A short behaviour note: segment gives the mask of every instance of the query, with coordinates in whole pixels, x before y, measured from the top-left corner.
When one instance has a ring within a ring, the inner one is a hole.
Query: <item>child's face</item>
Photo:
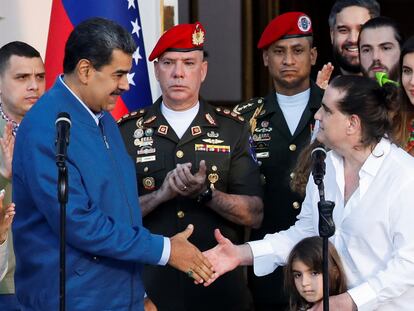
[[[322,274],[312,270],[300,260],[294,260],[292,264],[292,270],[296,288],[301,296],[308,302],[315,302],[320,301],[323,297],[323,281]]]

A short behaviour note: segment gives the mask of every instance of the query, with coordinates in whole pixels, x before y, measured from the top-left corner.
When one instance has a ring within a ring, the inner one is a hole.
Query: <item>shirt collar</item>
[[[360,173],[366,173],[372,176],[376,176],[376,175],[382,164],[384,160],[389,153],[391,148],[391,144],[389,140],[385,138],[382,138],[368,157],[361,168]]]
[[[63,79],[63,75],[60,75],[59,78],[61,82],[69,91],[82,105],[89,113],[93,118],[95,122],[98,126],[99,122],[99,120],[103,117],[104,113],[105,112],[100,112],[96,114],[77,96],[66,84]]]

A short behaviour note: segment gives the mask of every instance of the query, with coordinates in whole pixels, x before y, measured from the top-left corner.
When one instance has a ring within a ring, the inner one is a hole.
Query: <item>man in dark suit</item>
[[[251,240],[262,239],[266,234],[288,229],[294,222],[300,211],[303,198],[300,194],[292,192],[289,185],[293,170],[299,153],[309,143],[314,122],[313,115],[320,106],[323,91],[310,80],[311,66],[315,64],[317,52],[313,46],[312,27],[310,18],[306,14],[299,12],[290,12],[281,15],[272,20],[265,29],[258,44],[258,48],[262,50],[263,54],[264,65],[268,68],[273,81],[274,90],[265,97],[254,98],[235,107],[234,111],[249,120],[257,159],[259,163],[264,191],[264,217],[262,226],[258,229],[253,229],[251,233]],[[263,277],[257,277],[249,269],[249,283],[254,299],[256,311],[273,310],[285,310],[287,301],[283,294],[283,270],[279,267],[275,272]]]

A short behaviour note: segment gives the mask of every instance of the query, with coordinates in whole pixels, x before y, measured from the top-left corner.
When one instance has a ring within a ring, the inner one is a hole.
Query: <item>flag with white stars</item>
[[[131,33],[137,45],[137,49],[133,54],[132,68],[130,72],[127,76],[130,86],[130,90],[124,93],[117,102],[116,108],[111,112],[116,120],[127,113],[152,104],[152,100],[144,44],[138,5],[137,0],[53,0],[47,45],[45,62],[46,68],[46,78],[47,88],[51,87],[54,83],[57,76],[63,72],[63,67],[64,47],[67,39],[70,33],[76,25],[85,20],[94,17],[101,17],[113,20],[121,25]]]

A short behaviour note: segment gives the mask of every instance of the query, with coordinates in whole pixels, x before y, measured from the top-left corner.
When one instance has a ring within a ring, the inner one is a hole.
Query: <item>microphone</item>
[[[323,181],[324,176],[326,167],[325,163],[326,155],[326,151],[321,145],[320,147],[314,148],[311,153],[312,165],[312,173],[314,181],[315,184],[319,186]]]
[[[56,164],[59,166],[63,166],[66,158],[67,152],[67,146],[69,143],[69,139],[71,123],[70,115],[66,112],[60,112],[58,115],[55,123],[56,127],[56,139],[55,143],[56,147]]]

